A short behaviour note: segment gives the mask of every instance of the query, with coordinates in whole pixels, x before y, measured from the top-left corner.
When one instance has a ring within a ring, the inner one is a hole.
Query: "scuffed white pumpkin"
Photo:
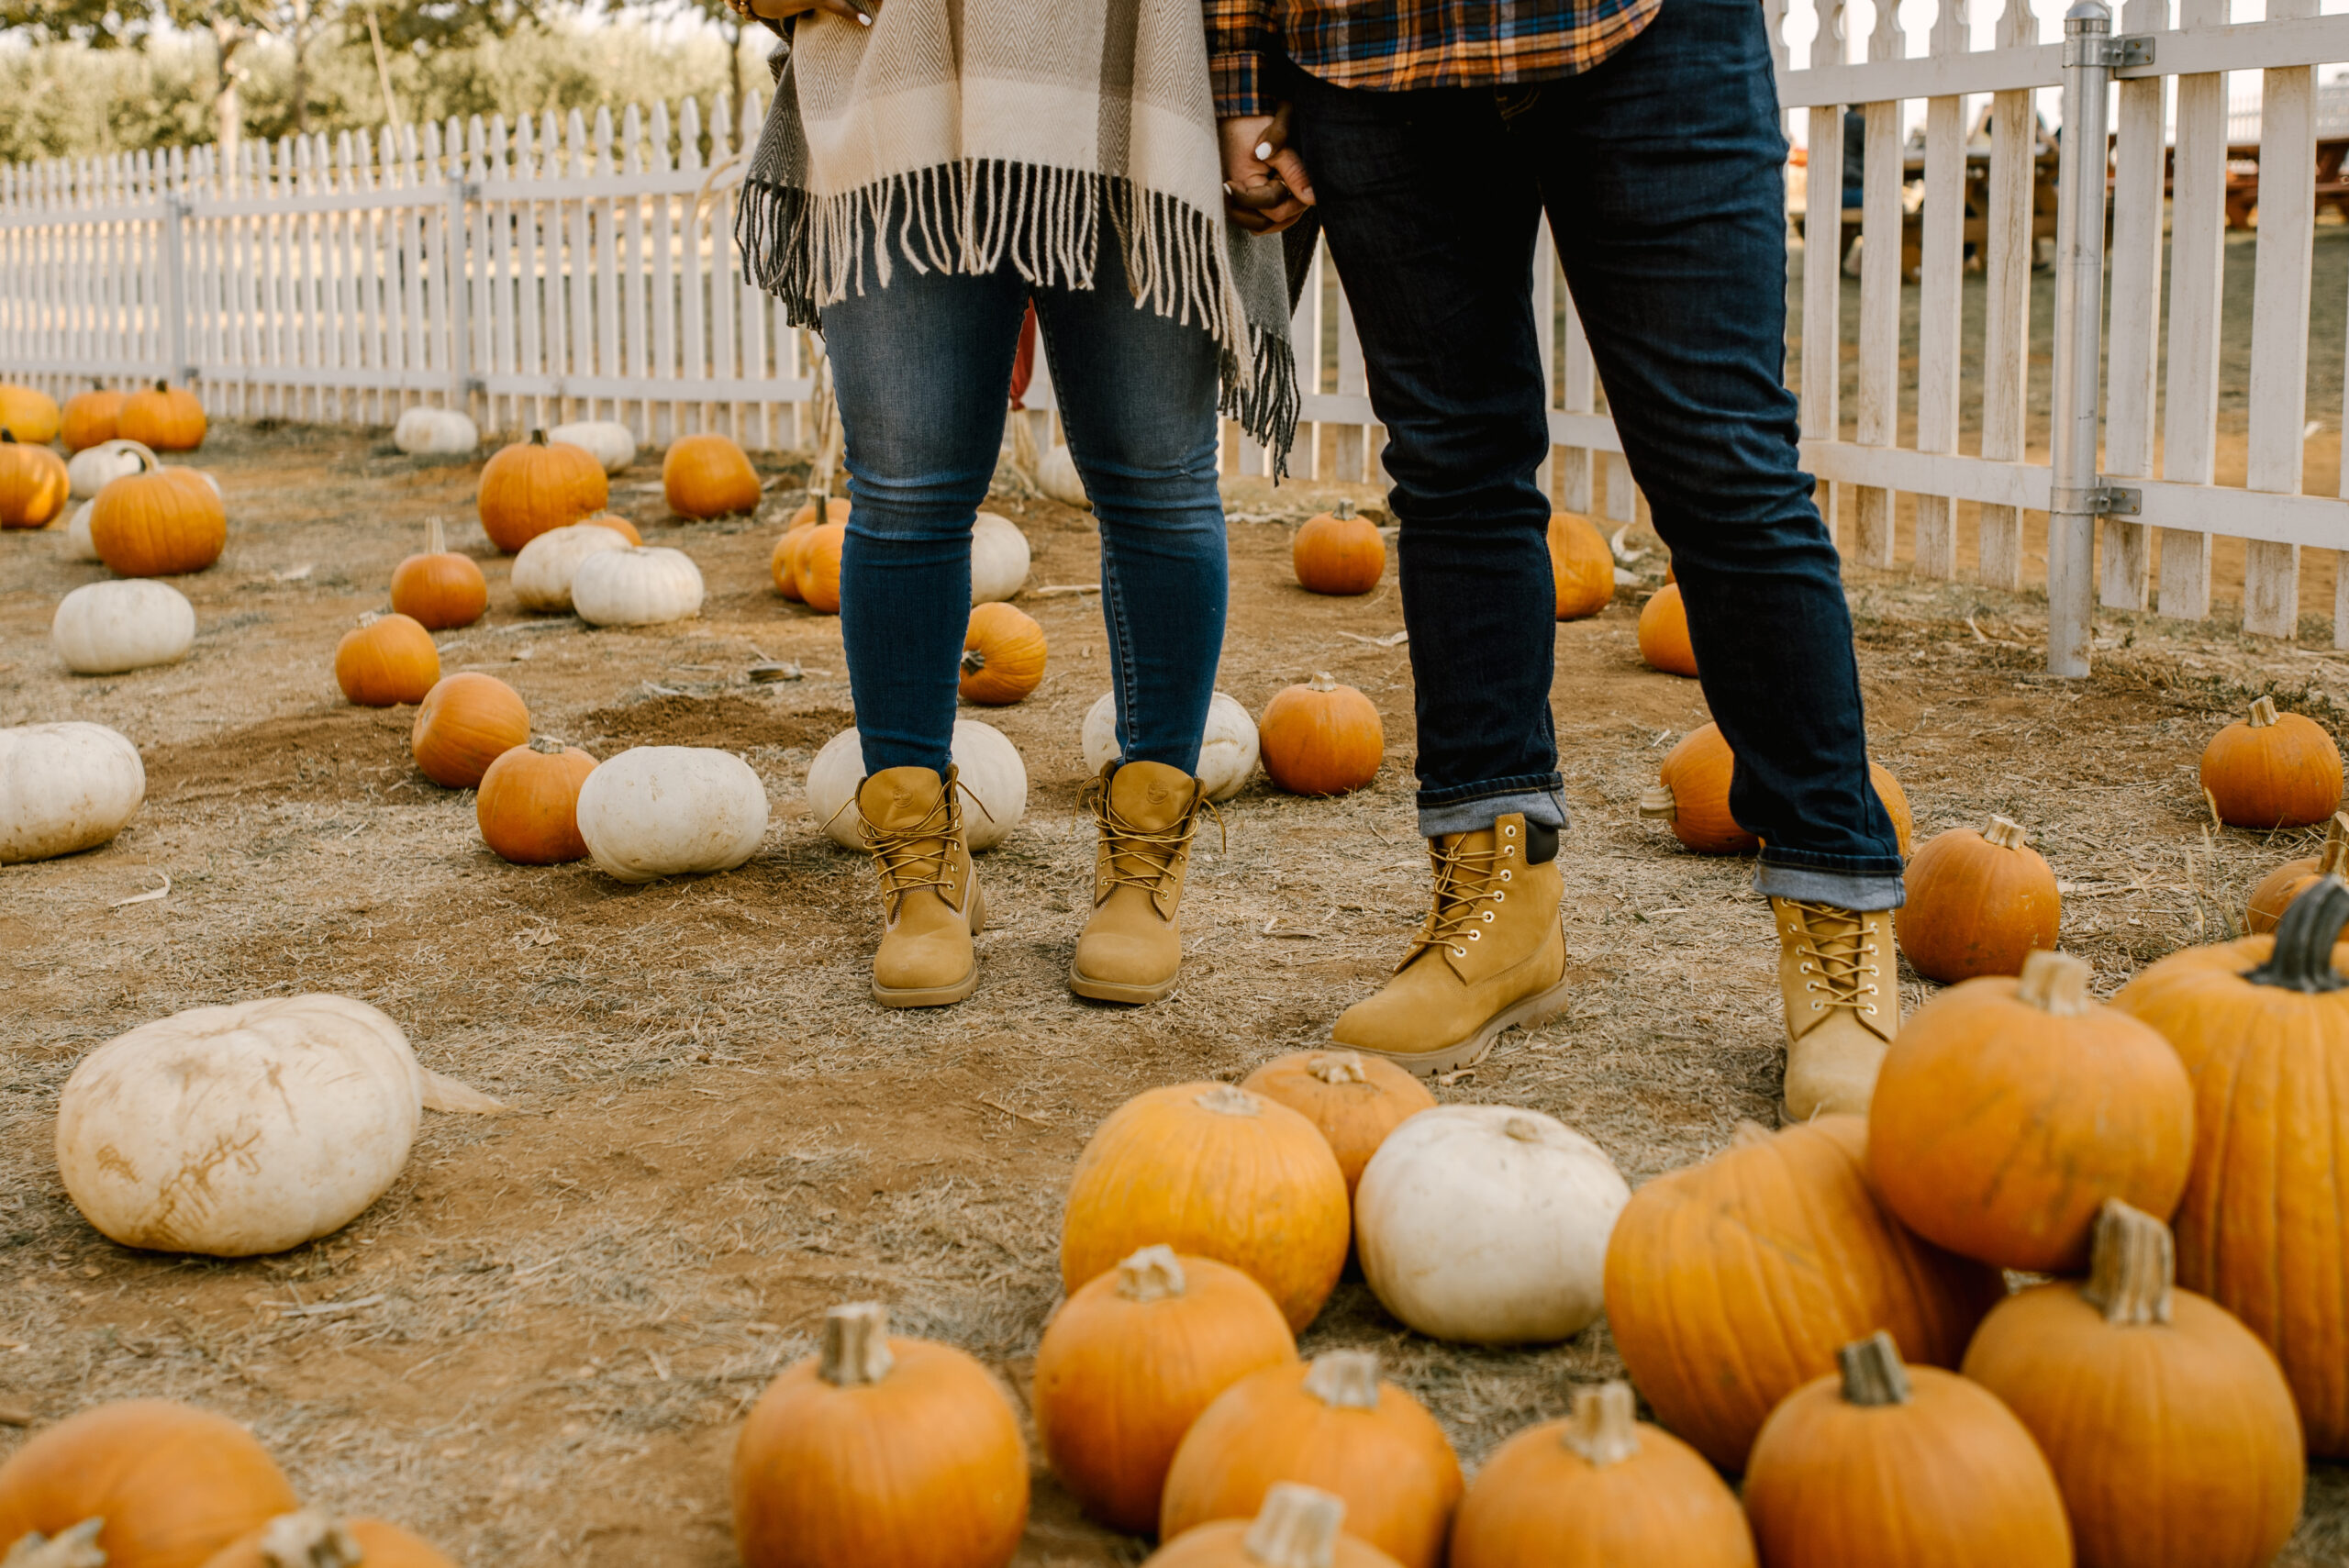
[[[648,747],[630,749],[597,765],[581,787],[575,810],[578,828],[597,868],[618,881],[640,884],[665,876],[729,870],[745,862],[756,850],[767,828],[769,811],[764,784],[743,759],[722,750],[678,747]]]
[[[1586,1138],[1540,1112],[1502,1106],[1449,1106],[1419,1112],[1390,1133],[1364,1171],[1354,1201],[1358,1254],[1371,1289],[1397,1318],[1431,1338],[1491,1345],[1557,1341],[1572,1336],[1596,1319],[1603,1307],[1603,1267],[1609,1235],[1631,1191],[1609,1158]]]
[[[126,579],[90,584],[71,592],[60,605],[52,622],[52,642],[68,669],[79,674],[109,674],[179,662],[190,651],[196,630],[195,612],[185,595],[168,584],[150,579]]]
[[[547,440],[578,446],[589,451],[609,474],[618,473],[633,463],[638,444],[630,427],[616,421],[581,421],[552,427],[547,430]]]
[[[1022,531],[1006,517],[984,511],[977,513],[973,531],[971,559],[971,595],[973,606],[983,603],[1008,600],[1014,596],[1028,579],[1031,557],[1029,544]]]
[[[1077,509],[1091,510],[1092,503],[1070,449],[1064,445],[1053,445],[1041,456],[1037,468],[1038,487],[1050,498]]]
[[[698,569],[685,552],[663,547],[627,546],[623,539],[621,549],[588,554],[576,564],[571,581],[571,606],[581,619],[596,626],[635,626],[665,624],[696,616],[704,597],[704,581]]]
[[[956,721],[950,752],[963,788],[963,806],[967,845],[975,853],[1002,842],[1024,817],[1029,780],[1017,747],[999,730],[982,721],[963,719]],[[818,823],[833,840],[847,849],[863,850],[862,819],[852,801],[864,774],[858,730],[851,727],[829,740],[810,763],[805,788],[807,802]]]
[[[573,583],[579,565],[593,554],[629,548],[627,537],[615,530],[596,524],[580,523],[551,529],[529,539],[514,559],[510,581],[520,607],[536,612],[567,612],[573,608]]]
[[[74,721],[0,729],[0,864],[51,858],[89,849],[110,841],[135,815],[143,800],[145,778],[139,753],[128,739],[103,725]]]
[[[91,530],[91,523],[95,509],[95,501],[83,501],[72,513],[64,531],[67,559],[77,562],[98,562],[103,560],[96,550]]]
[[[117,438],[82,450],[67,462],[70,494],[75,499],[92,499],[113,479],[163,466],[150,449],[134,440]]]
[[[437,454],[464,454],[475,450],[480,441],[478,427],[467,414],[458,410],[417,406],[403,412],[394,428],[393,441],[398,451],[412,455]]]
[[[1259,739],[1256,724],[1243,705],[1220,690],[1211,696],[1196,774],[1207,787],[1208,799],[1220,803],[1237,795],[1253,774],[1259,761]],[[1114,692],[1105,693],[1087,712],[1080,733],[1087,776],[1097,777],[1105,766],[1119,755]]]

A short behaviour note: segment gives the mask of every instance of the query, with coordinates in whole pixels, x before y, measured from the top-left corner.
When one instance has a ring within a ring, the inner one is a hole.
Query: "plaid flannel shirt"
[[[1282,54],[1315,76],[1340,86],[1390,91],[1433,87],[1488,86],[1556,79],[1591,69],[1638,35],[1654,17],[1663,0],[1203,0],[1218,110],[1222,117],[1270,112],[1276,94],[1268,84],[1268,64]]]

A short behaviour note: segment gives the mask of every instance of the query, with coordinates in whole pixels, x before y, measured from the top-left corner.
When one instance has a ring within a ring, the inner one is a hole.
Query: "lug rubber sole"
[[[1069,971],[1068,984],[1073,993],[1086,999],[1132,1005],[1144,1005],[1156,1002],[1172,994],[1179,983],[1179,973],[1155,984],[1139,985],[1096,980],[1085,976],[1073,961]]]
[[[962,1001],[974,993],[978,983],[978,962],[975,951],[968,973],[956,981],[941,986],[896,988],[884,986],[875,979],[869,987],[872,999],[879,1006],[894,1008],[917,1008],[945,1006]],[[973,879],[970,930],[974,937],[985,928],[984,895]]]
[[[1563,977],[1553,986],[1514,1004],[1487,1020],[1476,1032],[1456,1043],[1427,1051],[1389,1051],[1359,1045],[1343,1045],[1338,1047],[1390,1061],[1424,1078],[1476,1065],[1490,1053],[1499,1036],[1509,1029],[1534,1025],[1564,1009],[1574,985],[1572,978]]]

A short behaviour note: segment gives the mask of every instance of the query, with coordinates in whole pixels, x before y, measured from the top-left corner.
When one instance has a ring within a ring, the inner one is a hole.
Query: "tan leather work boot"
[[[1526,863],[1527,829],[1521,814],[1501,817],[1491,829],[1430,840],[1435,881],[1433,907],[1393,978],[1380,991],[1343,1012],[1331,1031],[1335,1045],[1393,1060],[1423,1077],[1481,1062],[1505,1029],[1538,1021],[1565,1005],[1565,952],[1559,916],[1563,880],[1555,858],[1536,865]]]
[[[1898,1028],[1900,1006],[1892,912],[1856,913],[1822,904],[1775,897],[1770,900],[1780,945],[1779,969],[1788,1047],[1780,1110],[1783,1123],[1793,1124],[1824,1114],[1867,1114],[1879,1067]]]
[[[1160,1000],[1175,987],[1182,953],[1179,911],[1190,847],[1206,798],[1199,780],[1167,764],[1142,762],[1108,764],[1090,788],[1090,803],[1099,833],[1094,891],[1095,906],[1072,961],[1068,982],[1075,995],[1097,1000],[1139,1004]]]
[[[863,840],[880,876],[885,924],[873,968],[872,996],[885,1006],[913,1007],[946,1005],[966,998],[977,986],[977,967],[973,938],[984,925],[984,905],[968,851],[953,767],[943,775],[917,766],[890,769],[867,776],[856,795]]]

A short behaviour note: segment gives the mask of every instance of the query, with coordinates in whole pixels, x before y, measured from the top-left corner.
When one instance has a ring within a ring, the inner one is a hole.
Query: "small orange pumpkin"
[[[1318,795],[1341,795],[1372,783],[1384,758],[1384,728],[1375,705],[1356,688],[1338,684],[1327,673],[1317,673],[1308,683],[1286,688],[1269,702],[1259,722],[1260,756],[1275,784],[1293,794]]]
[[[605,510],[609,498],[608,480],[601,464],[587,450],[562,442],[550,442],[543,430],[532,430],[529,439],[506,446],[484,465],[477,502],[484,530],[501,551],[512,554],[540,533],[582,521]]]
[[[735,441],[723,434],[706,432],[682,437],[669,444],[662,462],[663,495],[673,512],[700,520],[756,508],[762,493],[759,478],[746,453]]]
[[[2290,861],[2266,875],[2255,886],[2247,902],[2245,929],[2248,935],[2271,933],[2292,901],[2327,874],[2340,876],[2349,872],[2349,813],[2335,813],[2330,821],[2319,857]]]
[[[344,1519],[313,1508],[281,1516],[208,1559],[203,1568],[456,1568],[454,1562],[421,1538],[380,1519],[362,1518]]]
[[[1308,591],[1319,595],[1348,595],[1365,594],[1377,585],[1386,567],[1386,549],[1375,523],[1359,515],[1353,500],[1341,500],[1331,511],[1313,517],[1300,528],[1293,541],[1293,565],[1298,584]]]
[[[2043,859],[2028,845],[2028,832],[2009,818],[1994,815],[1987,829],[1952,828],[1927,841],[1906,871],[1907,901],[1894,915],[1899,949],[1920,973],[1938,982],[1954,983],[1987,975],[2021,973],[2027,953],[2054,949],[2060,927],[2061,901],[2056,879]]]
[[[428,518],[425,552],[404,559],[394,571],[389,592],[394,611],[409,617],[431,631],[468,626],[478,620],[487,607],[487,586],[480,568],[470,557],[447,550],[441,517]]]
[[[54,398],[36,388],[16,384],[0,384],[0,427],[14,431],[17,439],[30,445],[46,445],[58,438],[62,417]]]
[[[194,450],[202,445],[207,431],[206,415],[199,400],[190,392],[160,380],[152,387],[128,396],[117,417],[118,438],[138,441],[157,452]]]
[[[1019,702],[1036,689],[1043,678],[1047,651],[1044,631],[1033,618],[1007,602],[990,602],[975,606],[971,613],[960,667],[959,692],[963,700],[985,706],[1004,706]]]
[[[195,470],[156,465],[110,480],[94,502],[90,523],[91,547],[111,570],[126,577],[154,577],[195,573],[210,567],[225,550],[228,525],[221,499]],[[151,461],[140,452],[142,466]]]
[[[1703,854],[1749,854],[1760,850],[1763,840],[1742,828],[1730,813],[1729,799],[1735,759],[1716,723],[1709,722],[1688,732],[1667,754],[1659,770],[1659,783],[1643,793],[1638,806],[1642,817],[1665,821],[1683,847]],[[1870,779],[1892,822],[1901,853],[1909,853],[1913,826],[1904,791],[1892,774],[1879,763],[1870,762]]]
[[[1346,1511],[1344,1500],[1320,1489],[1290,1482],[1275,1482],[1267,1489],[1264,1505],[1252,1520],[1220,1520],[1194,1528],[1164,1544],[1146,1561],[1143,1568],[1401,1568],[1392,1557],[1343,1530]]]
[[[477,822],[484,843],[503,859],[515,864],[540,865],[571,862],[584,858],[588,851],[575,821],[579,789],[598,763],[587,751],[542,738],[500,752],[480,776],[476,804]]]
[[[633,546],[641,546],[643,541],[640,533],[632,522],[618,514],[605,511],[579,519],[582,524],[605,528],[618,533]]]
[[[847,533],[847,524],[836,520],[800,531],[796,555],[789,559],[799,595],[810,608],[823,614],[838,614],[841,606],[842,554]]]
[[[63,461],[49,448],[18,441],[12,431],[0,428],[0,529],[29,529],[45,528],[63,512],[70,495],[70,483]]]
[[[218,1550],[299,1505],[284,1477],[251,1433],[223,1416],[159,1399],[101,1404],[34,1435],[0,1467],[0,1551],[35,1532],[53,1539],[91,1519],[105,1520],[95,1543],[116,1568],[199,1568]]]
[[[1555,588],[1555,617],[1560,621],[1582,618],[1599,613],[1613,601],[1615,561],[1607,540],[1585,517],[1560,512],[1550,518],[1547,537]]]
[[[1692,678],[1698,673],[1688,630],[1687,613],[1678,584],[1669,582],[1644,604],[1637,620],[1636,638],[1641,659],[1650,667],[1667,673]]]
[[[100,386],[73,396],[64,406],[61,428],[61,439],[69,451],[74,452],[119,438],[119,417],[127,399],[126,394]]]
[[[337,646],[334,663],[337,681],[347,699],[355,705],[379,707],[420,703],[440,678],[439,652],[429,632],[410,617],[395,614],[362,617],[355,628],[345,633]]]
[[[530,736],[529,715],[520,696],[505,682],[479,672],[461,672],[438,681],[424,697],[411,731],[411,752],[420,770],[434,782],[453,789],[477,786],[491,763],[507,751],[528,745]]]
[[[2215,815],[2227,825],[2266,830],[2313,824],[2330,817],[2341,806],[2343,774],[2340,750],[2326,730],[2301,714],[2279,712],[2272,697],[2264,695],[2252,703],[2246,718],[2228,724],[2207,746],[2200,762],[2200,782]]]
[[[1364,1167],[1389,1133],[1408,1118],[1438,1103],[1410,1071],[1383,1058],[1364,1056],[1353,1051],[1332,1049],[1290,1053],[1263,1064],[1243,1080],[1241,1087],[1299,1112],[1319,1129],[1337,1158],[1351,1200]]]

